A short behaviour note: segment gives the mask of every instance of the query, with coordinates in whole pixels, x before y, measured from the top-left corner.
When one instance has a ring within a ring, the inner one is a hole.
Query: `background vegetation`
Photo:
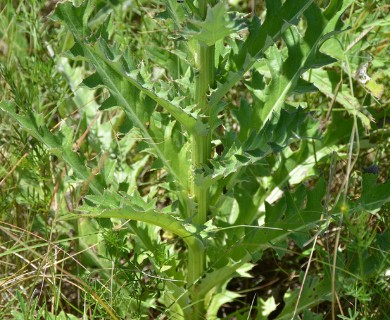
[[[116,219],[112,227],[106,220],[80,219],[65,219],[82,205],[93,186],[93,175],[100,172],[108,185],[127,195],[136,190],[144,200],[156,199],[155,207],[161,210],[179,205],[166,171],[121,109],[98,109],[109,95],[104,87],[92,89],[79,85],[94,69],[88,61],[70,58],[66,53],[74,43],[72,34],[62,25],[48,16],[55,6],[55,1],[6,1],[0,2],[0,81],[2,107],[0,120],[0,319],[104,319],[116,317],[126,319],[168,319],[162,294],[171,280],[161,276],[183,269],[186,248],[182,240],[168,231],[142,224]],[[266,162],[272,171],[262,170],[262,166],[253,167],[251,174],[255,181],[242,181],[243,198],[240,204],[225,196],[226,212],[256,196],[260,185],[273,187],[264,191],[268,204],[258,209],[260,226],[266,209],[270,217],[282,219],[294,205],[299,210],[312,200],[323,214],[321,225],[311,228],[312,239],[308,242],[296,229],[282,242],[274,241],[231,279],[224,284],[214,305],[219,319],[289,319],[293,316],[305,319],[331,319],[332,315],[342,319],[390,319],[390,241],[389,224],[390,202],[390,107],[388,58],[390,54],[388,44],[390,34],[389,7],[385,0],[358,1],[354,0],[341,17],[347,30],[324,43],[322,50],[338,61],[302,76],[320,90],[289,96],[289,104],[303,107],[309,114],[305,131],[281,152],[272,151]],[[120,50],[129,49],[136,61],[142,61],[153,79],[184,76],[184,71],[175,58],[176,42],[172,20],[164,20],[165,1],[96,1],[90,28],[96,31],[110,13],[112,18],[106,29]],[[246,106],[245,101],[261,101],[259,82],[253,75],[226,93],[226,107],[214,139],[215,154],[222,154],[229,141],[223,139],[225,130],[245,135],[244,119],[239,111]],[[64,124],[73,131],[66,138],[75,153],[83,156],[92,174],[81,179],[64,160],[27,130],[21,128],[21,116],[38,115],[37,119],[54,133]],[[265,6],[263,1],[231,1],[230,10],[264,18]],[[267,79],[272,77],[265,63],[259,62],[253,67]],[[147,248],[139,240],[147,234],[158,235]],[[224,247],[209,249],[229,251],[237,240],[231,237]],[[164,117],[154,116],[152,126],[165,126]],[[308,303],[294,316],[296,301]],[[7,106],[10,101],[17,107],[12,116]],[[182,90],[191,85],[184,82],[176,84]],[[303,21],[298,27],[303,33],[306,27]],[[315,1],[323,8],[327,1]],[[178,134],[169,139],[181,139]],[[284,44],[279,42],[282,53]]]

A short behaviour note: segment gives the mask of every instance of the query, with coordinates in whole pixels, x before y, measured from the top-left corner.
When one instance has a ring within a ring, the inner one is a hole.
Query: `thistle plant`
[[[173,203],[158,209],[153,192],[142,196],[135,185],[124,189],[111,178],[117,163],[111,159],[106,163],[102,154],[102,165],[93,170],[87,166],[85,157],[73,149],[73,129],[64,123],[56,134],[50,131],[39,114],[17,112],[17,106],[11,102],[2,103],[1,107],[16,119],[34,137],[44,143],[49,150],[67,163],[77,178],[87,183],[89,190],[83,197],[84,203],[78,208],[80,214],[66,216],[67,219],[92,218],[104,221],[105,228],[112,228],[114,219],[130,220],[128,232],[153,253],[153,231],[160,228],[173,234],[186,244],[184,267],[162,266],[158,258],[150,259],[154,268],[165,281],[166,288],[159,297],[171,319],[216,319],[219,306],[237,297],[226,290],[227,283],[235,277],[246,276],[265,250],[271,247],[286,248],[286,237],[292,238],[301,248],[311,241],[312,231],[322,223],[322,200],[326,187],[321,179],[311,191],[301,186],[293,195],[289,193],[275,205],[271,205],[280,195],[291,178],[301,183],[298,167],[308,171],[314,166],[298,159],[289,174],[277,170],[282,164],[275,160],[297,142],[310,148],[308,141],[316,138],[318,125],[297,101],[298,95],[318,90],[311,80],[312,70],[336,62],[334,58],[321,51],[323,43],[344,30],[340,18],[352,0],[331,0],[324,9],[311,0],[266,0],[266,13],[263,21],[258,17],[230,11],[228,1],[207,0],[185,1],[166,0],[160,2],[165,9],[154,19],[167,30],[166,39],[173,42],[173,46],[164,50],[166,64],[157,66],[147,61],[137,61],[129,48],[121,50],[115,42],[115,30],[109,15],[96,31],[91,30],[94,9],[90,0],[77,6],[70,2],[58,3],[53,17],[70,31],[74,44],[67,54],[68,59],[87,61],[94,71],[81,84],[91,90],[104,89],[108,94],[99,109],[104,112],[122,111],[131,123],[128,135],[136,133],[143,139],[141,151],[155,160],[154,167],[167,174],[163,185]],[[329,279],[312,279],[311,284],[300,297],[292,294],[281,316],[282,320],[329,299]],[[369,125],[366,115],[353,109],[346,110]],[[318,158],[325,157],[335,150],[324,146],[317,154]],[[230,95],[235,87],[239,93],[238,106],[233,105]],[[153,75],[156,67],[163,71],[164,77]],[[112,150],[102,150],[119,158]],[[298,158],[303,159],[303,150]]]

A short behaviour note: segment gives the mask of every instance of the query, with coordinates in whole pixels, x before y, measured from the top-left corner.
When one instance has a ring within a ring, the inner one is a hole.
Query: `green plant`
[[[126,227],[149,258],[158,276],[165,279],[166,290],[159,298],[172,319],[215,319],[221,305],[238,296],[226,290],[227,283],[234,277],[245,276],[267,248],[277,247],[281,256],[286,249],[286,238],[290,237],[302,248],[311,239],[313,230],[322,227],[322,199],[327,188],[323,179],[310,191],[301,185],[293,194],[288,192],[274,207],[268,203],[277,201],[288,182],[298,183],[313,170],[317,161],[344,147],[354,124],[350,120],[342,135],[326,131],[324,140],[319,141],[319,125],[297,102],[298,95],[316,90],[314,83],[328,95],[332,77],[312,70],[336,61],[320,50],[327,40],[342,32],[340,17],[352,1],[334,0],[323,10],[312,1],[268,1],[264,23],[256,16],[249,18],[237,12],[228,12],[226,1],[180,1],[166,0],[165,4],[166,11],[159,14],[159,24],[170,31],[172,43],[170,48],[151,50],[143,62],[135,60],[130,50],[118,50],[111,16],[94,32],[96,18],[90,0],[77,7],[67,2],[58,5],[54,16],[68,27],[73,37],[74,44],[69,53],[70,57],[90,64],[94,72],[82,82],[91,92],[75,95],[80,100],[98,91],[105,99],[99,109],[114,116],[123,134],[116,141],[123,149],[98,141],[94,154],[101,159],[93,163],[82,152],[76,153],[73,128],[63,122],[58,133],[51,133],[41,115],[23,110],[18,102],[5,101],[0,106],[55,155],[64,160],[74,173],[73,183],[82,181],[84,186],[78,197],[83,198],[82,215],[69,215],[62,219],[97,218],[106,229],[106,249],[114,262],[126,258],[126,232],[113,230],[115,219],[131,220]],[[311,279],[307,290],[301,295],[296,291],[289,296],[281,317],[286,319],[299,312],[305,312],[330,297],[329,273]],[[181,255],[173,259],[160,248],[164,245],[157,233],[159,227],[175,235],[187,245],[186,256]],[[134,146],[146,156],[137,161],[131,178],[118,178],[126,174],[122,165],[133,146],[125,147],[137,139],[143,139]],[[140,188],[135,178],[148,162],[161,176],[148,185],[148,190]],[[365,111],[348,106],[348,97],[340,97],[348,112],[369,128],[370,120]],[[165,205],[158,203],[158,189],[169,196],[171,204]],[[129,120],[123,129],[123,115],[117,109],[118,105]],[[69,64],[62,63],[65,74],[70,78]],[[235,86],[238,97],[230,96]],[[95,168],[85,166],[89,160]]]

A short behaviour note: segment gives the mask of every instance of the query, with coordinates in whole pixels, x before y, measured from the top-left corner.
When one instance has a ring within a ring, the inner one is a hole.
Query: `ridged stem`
[[[198,225],[203,225],[206,223],[210,200],[208,188],[204,188],[195,183],[195,170],[204,168],[207,164],[210,158],[211,152],[211,131],[206,135],[202,135],[192,134],[192,183],[191,190],[197,205],[194,215],[193,222]],[[209,121],[210,111],[208,105],[208,98],[209,88],[213,86],[215,69],[214,64],[215,47],[199,42],[196,58],[196,69],[197,67],[195,102],[198,110],[203,122],[208,123]],[[196,320],[205,318],[204,296],[199,294],[197,287],[197,283],[203,276],[206,265],[205,261],[206,255],[204,250],[189,252],[189,263],[194,264],[189,268],[187,279],[191,294],[193,306],[193,315],[192,319]],[[206,19],[208,0],[198,0],[198,7],[201,19]]]

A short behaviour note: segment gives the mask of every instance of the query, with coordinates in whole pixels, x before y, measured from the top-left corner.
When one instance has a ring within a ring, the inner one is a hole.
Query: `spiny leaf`
[[[297,23],[298,19],[314,0],[286,0],[282,6],[280,1],[272,1],[266,1],[267,7],[267,14],[263,25],[257,16],[253,18],[249,27],[250,34],[242,46],[239,52],[235,57],[236,63],[236,71],[230,71],[226,80],[218,84],[217,90],[213,91],[210,97],[210,105],[211,107],[218,103],[235,84],[243,77],[245,73],[249,71],[257,60],[261,58],[270,46],[277,42],[283,32],[284,32],[292,25]]]
[[[336,29],[329,30],[329,25],[333,26],[334,21],[338,21],[341,15],[350,1],[343,1],[344,4],[331,20],[326,20],[319,7],[314,3],[310,5],[304,13],[307,23],[307,27],[303,38],[299,33],[296,26],[292,26],[283,33],[283,38],[287,46],[289,56],[285,59],[280,67],[280,72],[276,73],[271,71],[272,80],[266,90],[264,104],[261,108],[261,120],[266,122],[273,112],[278,113],[283,106],[286,99],[292,92],[297,92],[296,87],[303,84],[299,81],[301,76],[307,69],[318,68],[336,61],[335,59],[320,52],[321,45],[330,37],[341,31],[340,26]],[[270,50],[274,54],[266,56],[269,59],[279,59],[279,50]]]
[[[293,194],[288,193],[280,200],[276,204],[272,206],[266,203],[266,212],[265,223],[259,231],[255,230],[248,230],[246,238],[243,245],[247,247],[248,252],[255,257],[258,256],[258,251],[262,252],[268,245],[278,244],[278,247],[282,247],[281,242],[290,237],[294,239],[301,248],[311,237],[310,231],[315,224],[319,222],[323,211],[321,200],[324,196],[326,186],[325,182],[322,178],[313,190],[307,190],[302,186]]]
[[[69,142],[69,129],[64,130],[68,132],[68,137],[64,136],[61,132],[57,134],[53,134],[44,124],[43,119],[40,115],[35,115],[31,113],[27,115],[21,115],[16,112],[16,107],[12,102],[4,101],[0,103],[0,108],[7,112],[11,116],[19,122],[23,129],[30,133],[35,138],[45,144],[49,151],[61,158],[69,164],[79,178],[85,181],[88,181],[90,188],[97,194],[102,194],[105,187],[105,185],[100,176],[94,176],[91,170],[86,167],[85,160],[78,154],[72,150],[72,147]]]
[[[126,89],[121,89],[122,83],[126,82],[146,95],[163,107],[177,119],[188,131],[198,134],[207,134],[207,128],[176,105],[165,99],[164,92],[159,92],[155,90],[153,83],[149,82],[138,73],[138,70],[134,70],[134,64],[128,62],[131,60],[128,52],[121,55],[115,46],[109,46],[105,38],[106,34],[100,32],[98,37],[93,35],[88,38],[86,34],[89,31],[86,25],[91,11],[90,1],[85,1],[81,6],[75,7],[69,2],[61,3],[57,5],[55,12],[54,17],[63,21],[70,29],[75,39],[75,44],[71,51],[74,56],[82,56],[92,62],[100,78],[100,85],[106,86],[117,101],[118,105],[126,107],[123,95]],[[142,130],[143,125],[139,121],[136,116],[131,120],[138,125]],[[96,75],[94,79],[95,85],[99,82],[98,78]],[[127,111],[132,114],[130,110]]]
[[[262,129],[257,132],[253,131],[250,138],[241,146],[236,142],[231,147],[227,146],[223,154],[219,157],[210,161],[212,168],[204,167],[204,171],[196,175],[196,183],[200,186],[206,188],[221,179],[235,172],[238,172],[241,168],[257,162],[273,152],[279,152],[285,148],[291,141],[291,132],[295,134],[294,138],[298,138],[304,130],[304,121],[307,116],[301,107],[295,111],[289,112],[282,110],[280,116],[276,116],[265,124]],[[239,176],[235,178],[239,181]],[[242,119],[246,119],[244,116]]]
[[[243,149],[248,153],[268,153],[271,151],[278,151],[279,148],[285,149],[284,148],[291,138],[291,132],[295,137],[299,137],[301,133],[301,129],[303,122],[307,117],[307,115],[302,108],[298,108],[296,111],[290,112],[282,110],[279,117],[275,114],[274,118],[269,120],[258,132],[252,134],[252,135],[245,143]]]
[[[196,119],[193,114],[187,113],[180,105],[181,99],[167,100],[172,86],[165,83],[153,83],[149,81],[148,74],[141,65],[139,69],[135,69],[135,65],[127,51],[122,54],[113,46],[108,45],[106,35],[101,32],[99,37],[94,36],[86,38],[84,32],[79,31],[80,25],[86,24],[89,2],[79,7],[74,7],[67,3],[62,3],[57,6],[56,16],[64,21],[69,27],[75,37],[75,44],[71,51],[74,56],[81,56],[87,59],[94,65],[96,72],[85,80],[84,84],[89,87],[104,86],[109,89],[110,97],[101,107],[105,109],[118,105],[124,108],[126,113],[136,127],[140,128],[143,136],[149,144],[155,151],[156,156],[161,160],[174,179],[185,188],[186,182],[183,177],[171,163],[170,157],[160,145],[161,141],[157,140],[147,127],[147,122],[149,122],[156,103],[160,105],[190,132],[199,135],[206,135],[209,129],[200,119]]]
[[[156,152],[156,147],[164,153],[166,160],[173,169],[177,172],[179,180],[175,181],[180,183],[184,190],[188,191],[189,185],[188,187],[189,176],[191,168],[191,164],[189,155],[190,149],[190,143],[184,139],[180,131],[177,127],[177,123],[174,121],[169,121],[160,114],[162,113],[155,113],[150,120],[149,128],[148,130],[158,144],[157,146],[150,146],[150,142],[144,143],[141,145],[149,146],[141,151],[153,154],[158,158],[158,154]],[[162,164],[160,159],[156,160],[164,166],[164,161]]]
[[[292,319],[296,308],[297,301],[299,301],[296,312],[297,315],[304,311],[308,310],[324,301],[329,301],[331,298],[331,281],[329,276],[326,272],[324,279],[320,280],[318,278],[309,276],[306,278],[306,282],[302,284],[304,287],[300,296],[300,289],[296,289],[292,291],[288,291],[285,295],[284,302],[285,300],[285,305],[282,311],[278,316],[278,319],[288,320]]]
[[[263,25],[255,16],[249,28],[250,34],[236,58],[236,72],[231,71],[223,83],[218,85],[217,89],[210,95],[210,105],[217,103],[228,91],[254,64],[260,58],[267,52],[271,74],[271,81],[267,87],[264,95],[257,97],[264,102],[258,105],[261,123],[256,124],[259,126],[267,122],[273,113],[279,113],[282,108],[287,97],[294,92],[313,90],[313,86],[309,86],[300,80],[301,75],[308,69],[315,68],[334,62],[334,59],[320,52],[323,42],[336,33],[341,32],[339,21],[340,16],[351,2],[350,0],[337,0],[339,10],[326,18],[316,4],[311,1],[292,1],[286,0],[282,6],[280,1],[268,1],[266,18]],[[288,49],[288,58],[284,60],[277,49],[271,46],[276,42],[282,34]],[[304,12],[307,19],[308,26],[302,39],[296,27],[299,18]],[[277,66],[280,72],[274,70],[273,60],[278,62]]]
[[[279,304],[275,302],[275,298],[272,296],[264,301],[262,298],[258,298],[258,309],[261,310],[261,317],[258,319],[268,319],[268,316],[276,309]]]
[[[90,35],[90,30],[88,27],[88,20],[93,10],[93,8],[90,1],[86,1],[82,2],[80,6],[76,8],[71,1],[67,1],[58,4],[52,17],[58,20],[66,21],[69,28],[73,35],[77,35],[77,38],[84,38]]]
[[[123,194],[119,195],[114,193],[108,193],[106,192],[99,197],[93,196],[89,196],[86,198],[96,204],[98,206],[92,206],[85,204],[77,209],[85,213],[80,216],[92,218],[115,218],[139,221],[158,226],[177,235],[182,238],[184,242],[188,245],[189,250],[203,250],[203,243],[199,236],[189,231],[185,226],[186,224],[182,221],[169,214],[158,212],[155,208],[155,202],[145,202],[140,195],[136,192],[130,196]],[[191,229],[196,230],[197,227],[187,224]]]
[[[189,25],[189,29],[184,33],[191,38],[196,39],[204,43],[208,46],[212,46],[219,40],[224,38],[234,32],[238,31],[242,26],[238,18],[231,15],[226,19],[227,15],[226,6],[223,0],[214,6],[208,8],[206,19],[203,21],[199,21],[195,20],[191,21]]]
[[[184,7],[184,5],[179,3],[178,1],[172,0],[167,0],[166,3],[165,11],[164,11],[160,13],[156,16],[157,18],[166,19],[172,19],[177,27],[180,27],[182,23],[186,20],[186,13]]]
[[[225,266],[207,275],[200,285],[199,290],[206,291],[212,287],[215,282],[220,284],[221,279],[230,278],[229,274],[233,274],[239,264],[243,264],[249,260],[256,261],[261,257],[263,251],[267,248],[276,245],[280,248],[287,237],[293,238],[301,247],[312,235],[310,232],[315,224],[319,223],[322,212],[323,211],[321,201],[325,194],[326,183],[322,178],[317,184],[313,190],[306,190],[302,185],[294,194],[288,194],[273,206],[267,204],[265,222],[263,226],[254,225],[243,227],[240,223],[227,238],[228,244],[224,243],[224,246],[233,249],[224,252],[224,258],[228,260],[231,259],[238,262],[231,261]],[[211,259],[221,259],[220,252],[218,252],[218,256]]]
[[[127,63],[128,59],[123,56],[117,56],[115,52],[102,40],[99,42],[92,46],[84,45],[83,47],[85,56],[93,63],[100,76],[101,84],[108,88],[120,106],[126,106],[123,96],[127,89],[121,88],[124,82],[128,82],[128,84],[144,94],[163,107],[191,133],[202,135],[206,135],[209,129],[198,119],[187,113],[178,104],[179,100],[168,101],[167,96],[170,86],[167,86],[162,83],[159,89],[158,83],[154,84],[143,77],[136,70],[132,70]],[[142,129],[141,124],[136,116],[132,116],[131,119],[136,125]],[[129,113],[133,113],[127,108],[126,108]],[[112,80],[117,79],[117,81]]]

